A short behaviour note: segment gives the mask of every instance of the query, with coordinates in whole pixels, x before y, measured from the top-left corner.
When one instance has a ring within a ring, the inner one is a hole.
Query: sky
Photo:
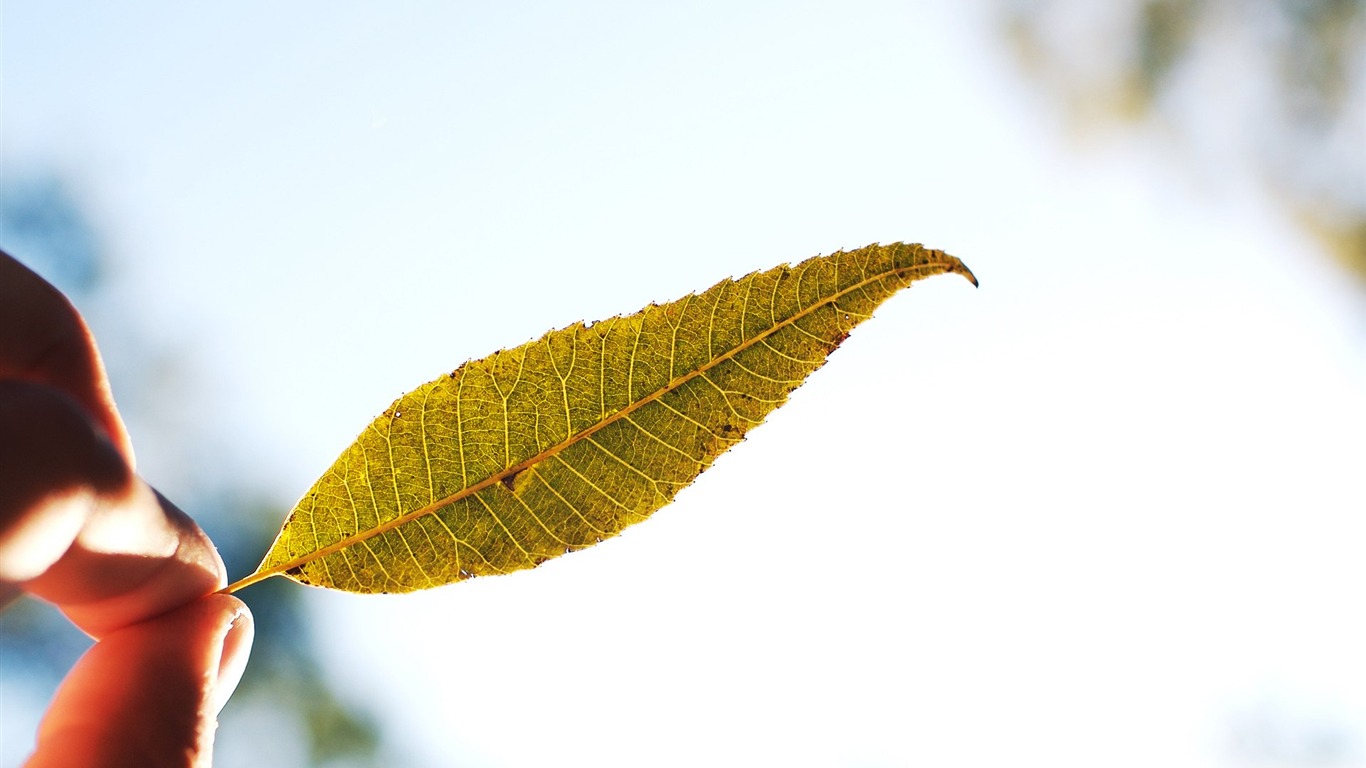
[[[1017,69],[982,5],[890,2],[504,3],[87,4],[12,0],[0,4],[0,168],[5,178],[56,167],[87,202],[151,341],[181,349],[198,374],[180,404],[225,436],[221,466],[139,447],[140,473],[173,499],[189,473],[229,472],[286,510],[370,420],[400,394],[460,364],[581,319],[596,320],[703,289],[721,278],[871,242],[918,241],[962,257],[982,282],[933,278],[890,300],[774,415],[664,510],[615,539],[527,572],[404,596],[359,597],[311,590],[305,602],[340,688],[382,710],[387,737],[417,766],[645,765],[958,766],[1017,764],[1148,766],[1366,765],[1366,686],[1361,435],[1366,433],[1366,317],[1360,291],[1249,179],[1189,173],[1151,132],[1075,140]],[[269,724],[231,713],[220,731],[219,765],[297,764]]]

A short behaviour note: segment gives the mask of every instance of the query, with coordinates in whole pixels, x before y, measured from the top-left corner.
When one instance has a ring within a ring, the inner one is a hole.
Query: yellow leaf
[[[895,244],[841,252],[719,283],[703,293],[589,325],[577,323],[527,344],[467,363],[401,397],[371,423],[296,505],[257,571],[227,588],[229,592],[278,573],[307,584],[360,593],[404,592],[447,584],[474,576],[510,573],[604,540],[661,508],[786,398],[882,302],[917,279],[952,271],[977,281],[957,258],[919,245]]]

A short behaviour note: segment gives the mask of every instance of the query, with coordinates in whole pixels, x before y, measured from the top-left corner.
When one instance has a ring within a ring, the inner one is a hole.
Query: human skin
[[[0,607],[25,592],[55,604],[74,623],[97,641],[67,674],[42,721],[28,766],[209,766],[217,715],[240,679],[251,646],[253,623],[245,604],[232,596],[215,593],[226,584],[225,568],[212,543],[187,515],[165,500],[136,475],[130,440],[113,402],[96,345],[80,315],[60,293],[8,255],[0,252]]]

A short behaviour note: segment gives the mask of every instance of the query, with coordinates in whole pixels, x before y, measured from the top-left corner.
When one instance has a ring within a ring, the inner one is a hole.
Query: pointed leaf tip
[[[979,281],[970,269],[959,259],[941,251],[937,251],[946,266],[945,272],[959,274],[969,281],[975,287],[979,287]]]
[[[976,285],[976,278],[958,258],[915,244],[893,243],[840,252],[718,283],[706,291],[598,322],[574,324],[526,344],[467,363],[403,396],[378,417],[299,501],[256,573],[229,586],[230,591],[277,574],[302,583],[361,593],[402,592],[533,567],[548,559],[593,545],[642,520],[667,503],[779,405],[886,299],[922,278],[954,271]]]
[[[964,276],[975,288],[980,287],[978,280],[970,269],[966,265],[959,261],[956,268],[953,271]]]

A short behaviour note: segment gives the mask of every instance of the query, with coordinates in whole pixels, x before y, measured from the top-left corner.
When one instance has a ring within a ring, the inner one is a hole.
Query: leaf
[[[295,506],[257,572],[228,587],[228,592],[280,573],[301,583],[360,593],[403,592],[438,586],[476,576],[509,573],[600,542],[659,509],[783,402],[880,303],[915,280],[951,271],[977,281],[957,258],[918,245],[892,244],[836,253],[722,282],[699,294],[593,324],[577,323],[527,344],[467,363],[399,398],[367,427]]]

